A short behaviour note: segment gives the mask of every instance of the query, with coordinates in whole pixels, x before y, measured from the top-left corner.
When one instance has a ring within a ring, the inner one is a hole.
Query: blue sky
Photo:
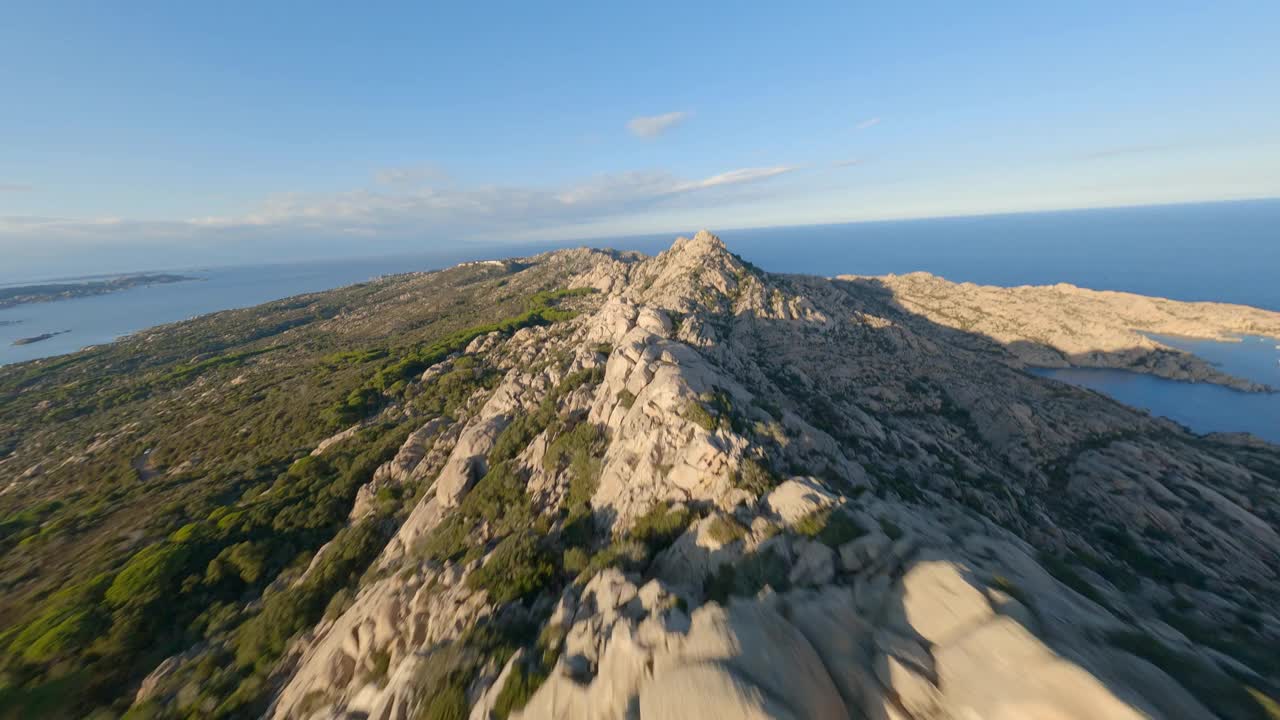
[[[1280,2],[934,3],[661,3],[469,3],[67,3],[50,1],[0,7],[0,252],[9,273],[47,274],[63,268],[156,266],[407,252],[444,244],[581,238],[681,230],[1280,196]]]

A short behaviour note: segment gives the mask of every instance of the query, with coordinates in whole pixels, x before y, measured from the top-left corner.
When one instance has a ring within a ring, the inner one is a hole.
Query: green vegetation
[[[556,569],[547,550],[540,546],[540,539],[531,532],[519,532],[509,536],[499,543],[487,562],[468,576],[467,581],[469,587],[488,591],[490,598],[496,603],[505,603],[524,598],[540,589],[555,574]]]
[[[644,571],[656,556],[676,541],[694,519],[694,514],[683,506],[676,506],[669,503],[660,503],[655,505],[644,515],[635,520],[629,532],[598,551],[590,560],[585,570],[579,574],[579,579],[585,579],[608,567],[617,567],[626,571]]]
[[[167,373],[161,376],[161,382],[171,382],[185,380],[214,368],[239,365],[249,358],[269,352],[272,348],[264,348],[230,353],[205,359],[192,363],[179,364]]]
[[[495,700],[493,714],[497,720],[506,720],[512,711],[522,709],[547,677],[546,672],[539,668],[531,668],[523,663],[518,663],[513,669]]]
[[[792,531],[799,535],[813,539],[832,547],[837,547],[866,534],[867,530],[863,528],[844,510],[837,508],[825,508],[814,511],[798,521],[792,526]]]
[[[767,586],[781,592],[789,588],[788,563],[771,548],[748,555],[736,565],[724,564],[706,580],[704,591],[708,599],[723,604],[727,602],[730,596],[754,596]]]
[[[684,417],[705,430],[709,432],[714,432],[719,425],[716,419],[698,400],[691,400],[686,403]]]
[[[600,471],[600,457],[607,443],[605,433],[600,427],[588,422],[580,422],[567,431],[561,433],[547,448],[544,458],[544,468],[553,472],[565,466],[569,472],[569,488],[566,504],[571,514],[575,514],[587,507],[595,491]]]
[[[456,684],[451,684],[435,692],[425,707],[421,715],[421,720],[466,720],[469,714],[469,708],[464,688]]]
[[[738,540],[746,536],[748,529],[730,515],[717,515],[711,521],[708,528],[708,532],[715,541],[721,544],[727,544]]]
[[[179,668],[171,680],[200,690],[176,710],[181,716],[222,717],[257,715],[276,660],[294,634],[349,603],[352,592],[421,486],[388,489],[376,499],[377,516],[347,525],[355,493],[415,428],[431,417],[453,413],[497,381],[497,372],[472,356],[453,358],[429,383],[416,382],[424,369],[449,358],[478,335],[558,322],[575,314],[568,304],[592,291],[548,291],[549,273],[516,275],[487,266],[378,281],[197,318],[72,355],[0,368],[0,457],[12,468],[32,468],[38,479],[0,495],[0,575],[7,583],[0,597],[0,703],[6,716],[119,716],[129,707],[137,682],[163,658],[198,645],[203,649]],[[498,519],[508,529],[531,527],[523,486],[499,468],[480,485],[468,512]],[[334,429],[363,421],[367,425],[315,458],[309,452]],[[513,540],[501,556],[514,566],[528,570],[526,548]],[[368,420],[390,402],[402,406],[393,423]],[[566,378],[568,384],[599,380],[599,369]],[[545,566],[533,566],[530,583],[546,576]],[[140,706],[130,716],[144,717],[158,708]]]
[[[442,339],[415,347],[382,367],[361,387],[352,390],[346,399],[330,408],[327,414],[334,428],[348,425],[361,419],[377,408],[383,393],[397,393],[408,382],[453,354],[461,351],[475,338],[495,332],[508,335],[527,327],[545,325],[573,318],[577,313],[555,307],[558,300],[593,293],[590,288],[537,293],[531,297],[524,312],[495,322],[476,325],[459,330]]]
[[[682,506],[674,506],[668,503],[660,503],[651,508],[646,514],[636,519],[629,534],[631,538],[647,547],[650,555],[655,555],[670,546],[685,530],[693,518],[692,512]]]
[[[763,496],[779,484],[779,478],[764,465],[751,458],[744,458],[740,464],[739,468],[734,471],[730,480],[735,487],[743,489],[758,497]]]

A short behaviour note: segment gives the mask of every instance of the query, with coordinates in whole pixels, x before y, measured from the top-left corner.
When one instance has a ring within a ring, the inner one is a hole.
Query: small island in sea
[[[44,341],[54,337],[60,335],[70,332],[70,330],[63,330],[61,331],[44,333],[34,336],[16,339],[11,344],[14,346],[19,346],[28,345]]]
[[[124,275],[96,280],[86,280],[4,287],[0,288],[0,309],[29,303],[46,302],[112,293],[141,286],[188,281],[196,278],[182,275],[159,273],[141,273]]]

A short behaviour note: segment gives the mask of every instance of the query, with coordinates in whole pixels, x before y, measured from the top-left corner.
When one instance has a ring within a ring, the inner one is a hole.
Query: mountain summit
[[[147,371],[167,378],[147,407],[174,423],[193,414],[211,434],[222,402],[259,402],[295,386],[339,401],[312,414],[310,433],[276,479],[237,476],[193,521],[133,552],[183,557],[173,571],[109,576],[104,603],[156,608],[152,584],[218,599],[139,684],[133,712],[169,717],[263,714],[271,718],[1023,718],[1264,718],[1278,693],[1275,649],[1280,643],[1280,448],[1247,438],[1203,437],[1098,395],[1026,373],[1026,365],[1116,366],[1262,391],[1140,334],[1174,326],[1211,338],[1243,330],[1280,333],[1280,314],[1230,306],[1160,302],[1134,310],[1128,298],[1072,288],[984,289],[927,276],[823,278],[769,273],[733,255],[717,237],[704,230],[655,256],[583,249],[381,280],[339,295],[292,300],[299,321],[273,335],[222,342],[217,354]],[[160,447],[137,461],[152,489],[217,474],[216,452],[149,426],[86,429],[16,433],[7,467],[30,467],[7,493],[62,482],[53,460],[86,456],[85,447]],[[341,510],[328,526],[273,504],[338,475],[304,506]],[[286,552],[251,524],[265,506],[264,521],[296,539]],[[302,564],[260,570],[318,537]],[[259,432],[259,411],[225,429],[233,438]],[[27,380],[21,393],[53,391],[54,379]],[[450,321],[463,308],[511,315]],[[178,337],[179,327],[129,342]],[[52,457],[36,469],[36,447]]]

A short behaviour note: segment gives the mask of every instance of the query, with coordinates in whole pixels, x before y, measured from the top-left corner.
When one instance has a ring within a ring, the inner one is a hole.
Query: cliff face
[[[515,275],[573,267],[569,288],[593,288],[573,320],[478,337],[412,381],[407,396],[461,367],[490,366],[501,378],[448,413],[427,417],[360,493],[350,521],[360,524],[379,495],[413,479],[428,485],[350,599],[295,642],[278,668],[270,717],[406,719],[422,717],[627,718],[1137,718],[1264,717],[1265,695],[1277,696],[1274,648],[1280,645],[1280,450],[1270,445],[1210,440],[1088,392],[1028,375],[1019,368],[1040,358],[1125,357],[1125,365],[1167,376],[1164,349],[1132,331],[1175,332],[1196,319],[1203,334],[1280,329],[1276,313],[1222,318],[1163,301],[1136,315],[1129,297],[1054,290],[1054,303],[1023,291],[975,291],[928,277],[827,279],[769,274],[734,257],[717,238],[703,231],[653,258],[594,251],[556,253],[526,260]],[[153,672],[138,697],[158,707],[180,707],[179,660]],[[1234,384],[1191,357],[1174,364],[1202,379]],[[1072,332],[1082,311],[1103,328],[1088,336]],[[339,435],[315,450],[322,457],[345,440]],[[1159,310],[1168,322],[1138,322]]]

